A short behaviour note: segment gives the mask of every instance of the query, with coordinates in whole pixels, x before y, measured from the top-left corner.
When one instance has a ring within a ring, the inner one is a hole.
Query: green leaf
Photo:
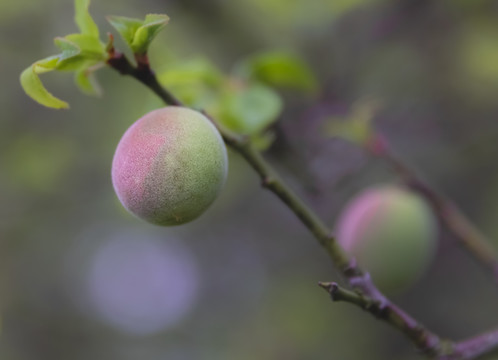
[[[117,30],[128,45],[130,45],[133,41],[135,34],[139,27],[143,25],[143,20],[119,16],[108,16],[107,19],[110,24]]]
[[[103,49],[103,45],[96,39],[87,35],[77,34],[67,35],[65,38],[56,38],[55,43],[61,50],[62,52],[59,56],[59,62],[57,63],[56,70],[61,71],[75,71],[93,66],[97,63],[104,62],[106,57]]]
[[[369,119],[364,119],[358,118],[339,122],[337,121],[328,123],[326,126],[326,134],[332,137],[338,137],[359,145],[365,145],[370,138],[371,134],[370,123]]]
[[[313,73],[307,64],[297,56],[286,52],[271,52],[253,56],[238,64],[234,69],[234,73],[243,78],[261,81],[272,86],[287,88],[291,88],[308,92],[315,92],[318,87],[317,81]]]
[[[155,37],[166,25],[169,21],[169,17],[165,15],[154,14],[150,14],[146,16],[143,26],[138,28],[133,41],[131,47],[134,53],[141,54],[146,53],[147,50],[150,44]]]
[[[59,61],[63,61],[67,59],[71,58],[80,54],[81,51],[79,47],[74,43],[66,39],[67,38],[56,37],[54,40],[55,45],[61,50],[61,54],[59,56]]]
[[[168,23],[169,19],[168,15],[156,14],[148,14],[143,21],[138,19],[116,16],[110,16],[107,18],[110,23],[120,34],[130,47],[134,54],[145,54],[147,51],[150,44],[155,37],[164,27]]]
[[[85,35],[91,36],[98,39],[99,37],[99,30],[96,24],[92,18],[88,11],[90,0],[75,0],[75,15],[74,19],[81,33]]]
[[[224,76],[211,62],[202,57],[198,57],[188,60],[169,64],[166,69],[158,74],[158,78],[159,82],[167,87],[178,96],[180,100],[190,106],[197,108],[206,108],[216,101],[224,83]]]
[[[281,112],[283,107],[281,98],[271,89],[266,86],[259,84],[252,84],[238,91],[229,91],[225,96],[220,105],[219,113],[222,124],[233,131],[243,134],[251,135],[258,134],[274,122],[278,117]]]
[[[80,49],[81,53],[86,55],[88,57],[93,57],[101,59],[106,59],[105,49],[105,45],[96,37],[84,34],[71,34],[64,37],[65,40],[72,43]]]
[[[84,93],[88,95],[95,96],[102,96],[102,90],[96,79],[94,75],[94,69],[81,69],[75,73],[75,82],[79,89]]]
[[[173,85],[186,84],[191,85],[196,83],[200,83],[215,87],[220,85],[223,81],[223,75],[210,61],[202,57],[198,57],[186,61],[182,61],[168,66],[166,70],[158,75],[159,81],[167,85]]]
[[[367,144],[374,134],[374,130],[372,124],[372,120],[379,108],[381,102],[371,99],[360,101],[354,105],[349,115],[344,118],[337,118],[335,117],[329,118],[325,125],[324,129],[326,134],[331,137],[339,137],[358,145],[363,146]]]
[[[58,109],[69,108],[69,104],[52,95],[43,85],[38,75],[55,69],[59,60],[59,56],[52,56],[36,62],[21,73],[20,80],[21,84],[26,94],[42,105],[49,107]]]
[[[271,146],[274,141],[276,137],[273,131],[267,131],[265,132],[259,133],[252,136],[251,137],[251,144],[257,149],[261,151],[265,151],[266,150]]]

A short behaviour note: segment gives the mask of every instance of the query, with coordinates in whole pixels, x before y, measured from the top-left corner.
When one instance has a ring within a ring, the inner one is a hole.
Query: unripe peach
[[[394,186],[386,186],[368,189],[357,196],[347,205],[338,222],[338,240],[345,250],[355,257],[359,265],[370,273],[375,283],[383,290],[394,291],[407,287],[420,277],[427,268],[434,256],[437,240],[437,225],[433,214],[427,203],[417,195],[413,193]]]
[[[186,223],[200,216],[216,198],[224,185],[227,173],[228,163],[225,145],[218,131],[208,119],[200,113],[186,108],[172,106],[152,111],[135,122],[125,133],[117,146],[112,165],[112,180],[117,196],[126,209],[138,217],[156,225],[176,225]]]

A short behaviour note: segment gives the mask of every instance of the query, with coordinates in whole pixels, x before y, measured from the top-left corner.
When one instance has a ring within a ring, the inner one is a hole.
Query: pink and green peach
[[[112,164],[112,180],[117,196],[125,208],[138,217],[156,225],[179,225],[193,220],[201,215],[211,204],[219,194],[226,180],[228,165],[226,149],[223,141],[218,131],[208,119],[200,113],[186,108],[172,106],[152,111],[138,120],[126,131],[117,147]]]

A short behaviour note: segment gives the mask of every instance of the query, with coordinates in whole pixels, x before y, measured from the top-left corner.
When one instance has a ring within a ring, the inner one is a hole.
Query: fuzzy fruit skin
[[[359,264],[370,273],[374,281],[382,290],[394,292],[406,288],[419,278],[428,267],[435,254],[437,239],[437,223],[431,209],[425,201],[413,193],[394,186],[385,186],[368,189],[361,193],[348,204],[339,219],[338,226],[338,239],[345,250],[355,257]]]
[[[183,224],[193,220],[201,215],[217,197],[225,183],[228,167],[226,147],[217,129],[203,114],[187,108],[171,106],[152,111],[138,120],[125,132],[118,145],[112,162],[112,180],[115,191],[123,206],[134,215],[153,224],[166,226]]]

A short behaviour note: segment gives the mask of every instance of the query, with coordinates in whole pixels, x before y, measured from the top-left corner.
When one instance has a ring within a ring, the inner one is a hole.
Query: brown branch
[[[375,286],[368,273],[359,268],[356,263],[342,248],[331,234],[329,229],[279,177],[270,165],[264,159],[259,152],[255,150],[246,137],[236,135],[220,126],[214,119],[209,118],[219,130],[226,144],[236,151],[244,158],[260,177],[262,185],[279,197],[310,231],[319,243],[328,253],[337,269],[339,269],[354,291],[346,290],[335,285],[321,284],[325,289],[329,289],[332,299],[348,301],[358,305],[377,317],[385,321],[405,334],[418,348],[429,356],[433,357],[442,355],[446,342],[420,324],[406,312],[389,301]],[[137,67],[133,66],[122,54],[116,53],[112,47],[107,61],[108,65],[124,75],[130,75],[148,87],[168,104],[182,106],[183,104],[159,84],[156,77],[149,67],[147,58],[137,59]]]
[[[452,201],[440,194],[422,179],[404,162],[396,155],[389,145],[387,140],[378,133],[366,147],[372,154],[385,160],[402,178],[408,186],[426,198],[441,222],[467,251],[472,255],[477,262],[490,271],[496,282],[498,282],[498,255],[488,240],[458,208]]]
[[[391,304],[384,306],[377,300],[360,293],[346,289],[333,282],[320,282],[318,285],[328,292],[333,301],[344,301],[355,305],[370,313],[376,317],[389,323],[407,336],[408,338],[413,339],[413,333],[418,332],[422,344],[431,344],[431,342],[437,341],[437,346],[430,347],[425,352],[426,355],[437,360],[471,360],[492,352],[498,350],[498,329],[455,343],[450,341],[436,338],[426,338],[428,331],[416,323],[412,323],[413,319],[405,318],[406,314],[398,311],[397,307]],[[414,328],[407,327],[408,324],[412,324]]]

